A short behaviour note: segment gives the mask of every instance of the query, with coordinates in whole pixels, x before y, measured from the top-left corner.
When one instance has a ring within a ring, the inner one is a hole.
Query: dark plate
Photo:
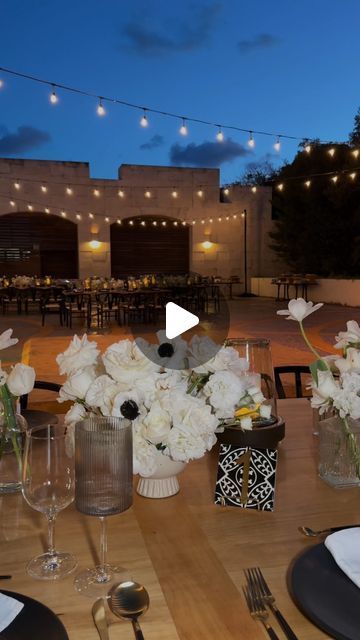
[[[289,569],[288,578],[288,587],[294,602],[310,620],[336,640],[360,640],[360,590],[345,574],[338,566],[332,556],[323,543],[322,543],[308,549],[294,560]]]
[[[24,603],[24,607],[18,615],[10,625],[0,633],[1,640],[69,640],[67,633],[62,623],[52,610],[41,603],[24,595],[9,591],[1,590],[1,593],[13,597],[19,601]]]

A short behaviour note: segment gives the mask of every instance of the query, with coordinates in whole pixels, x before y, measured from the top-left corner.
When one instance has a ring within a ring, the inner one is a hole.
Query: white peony
[[[16,396],[20,396],[28,393],[33,389],[35,380],[35,370],[31,367],[21,363],[17,363],[12,369],[7,378],[7,385],[12,395]]]
[[[208,370],[213,372],[218,371],[231,371],[239,375],[243,374],[249,370],[249,361],[245,358],[241,358],[238,351],[234,348],[229,346],[227,347],[221,347],[213,358],[207,364]]]
[[[100,353],[97,347],[97,343],[89,341],[86,334],[84,334],[81,339],[76,335],[73,338],[65,352],[58,355],[56,361],[59,366],[59,370],[61,375],[65,374],[70,375],[81,369],[95,364]]]
[[[233,417],[236,407],[243,396],[245,391],[245,386],[242,379],[230,371],[219,371],[211,375],[209,380],[204,387],[203,392],[204,394],[215,411],[215,415],[220,419],[227,419]]]
[[[172,420],[171,416],[161,405],[160,401],[155,401],[152,405],[150,410],[147,415],[142,421],[143,425],[142,434],[145,439],[155,444],[166,443],[172,426]]]
[[[90,386],[96,378],[96,375],[94,367],[90,366],[77,371],[71,375],[60,389],[58,401],[61,403],[68,400],[84,400]]]
[[[9,329],[0,334],[0,350],[6,349],[7,348],[18,343],[18,339],[10,337],[12,336],[13,329]]]
[[[349,345],[360,344],[360,329],[359,325],[356,321],[352,320],[347,322],[347,331],[343,332],[339,332],[339,333],[335,338],[336,342],[335,347],[337,349],[344,349]]]
[[[317,310],[323,306],[323,303],[319,303],[314,305],[313,302],[307,302],[302,298],[297,298],[289,301],[287,310],[281,310],[277,311],[277,315],[283,315],[287,316],[286,320],[287,319],[296,321],[301,322],[309,315]]]
[[[86,393],[85,400],[86,404],[91,407],[96,407],[100,409],[102,415],[107,416],[111,415],[113,400],[117,392],[118,388],[115,382],[108,375],[104,374],[96,378],[90,385]]]
[[[102,358],[106,371],[112,378],[118,382],[124,382],[130,385],[135,383],[137,379],[146,376],[155,371],[159,371],[159,366],[155,364],[144,355],[135,343],[127,339],[109,346]]]

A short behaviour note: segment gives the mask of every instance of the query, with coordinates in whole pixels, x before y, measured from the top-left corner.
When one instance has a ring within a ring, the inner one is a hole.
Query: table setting
[[[7,640],[31,640],[36,619],[38,640],[71,640],[124,638],[178,640],[186,637],[229,638],[271,638],[356,640],[359,626],[360,578],[358,507],[358,489],[354,481],[339,493],[316,470],[320,439],[312,433],[312,407],[343,410],[345,403],[338,371],[356,376],[354,345],[360,330],[353,325],[337,339],[344,357],[336,357],[336,369],[318,357],[312,380],[313,400],[274,400],[271,382],[259,364],[252,368],[250,355],[247,360],[233,340],[202,364],[195,357],[204,348],[196,342],[182,344],[183,340],[165,342],[160,335],[158,345],[143,345],[142,351],[128,339],[111,345],[102,355],[93,339],[75,337],[56,361],[65,380],[59,391],[59,400],[72,400],[71,409],[55,424],[44,424],[25,429],[14,441],[13,454],[17,464],[16,446],[21,447],[21,494],[14,490],[0,494],[0,638]],[[277,425],[280,414],[285,425],[285,438],[274,444],[277,455],[275,502],[269,510],[251,489],[264,461],[254,450],[268,444],[246,442],[244,451],[255,466],[251,467],[238,452],[243,436]],[[240,501],[216,503],[215,490],[223,443],[217,441],[228,430],[240,439],[234,443],[239,471],[233,488]],[[158,467],[158,455],[184,465],[176,490],[147,496],[136,490],[138,473],[149,480]],[[11,408],[22,383],[30,393],[32,371],[17,369],[18,378],[3,372],[2,401],[12,426],[16,410]],[[347,422],[351,474],[356,470],[357,440]],[[320,385],[322,372],[333,379],[328,396]],[[171,359],[181,365],[185,359],[187,375],[171,368]],[[298,303],[306,316],[316,309],[309,303]],[[4,349],[12,339],[11,330],[0,337]],[[3,442],[13,442],[13,432],[2,429]],[[190,443],[198,429],[196,447]],[[45,544],[45,517],[49,538]]]

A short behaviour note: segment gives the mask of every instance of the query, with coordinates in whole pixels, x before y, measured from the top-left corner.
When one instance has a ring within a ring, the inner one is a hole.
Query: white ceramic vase
[[[158,451],[158,465],[155,473],[149,477],[140,476],[140,477],[137,487],[137,493],[148,498],[164,498],[172,496],[178,493],[180,488],[177,475],[183,471],[187,463],[175,461]]]

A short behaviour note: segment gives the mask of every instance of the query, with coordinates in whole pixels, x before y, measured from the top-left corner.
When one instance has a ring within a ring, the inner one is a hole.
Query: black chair
[[[55,424],[59,421],[56,415],[47,411],[27,409],[28,401],[28,393],[19,397],[21,414],[24,416],[30,427],[37,426],[44,424]],[[52,391],[58,394],[60,390],[61,386],[60,384],[46,381],[36,380],[34,384],[34,389],[42,389]]]
[[[308,397],[312,394],[307,394],[303,392],[302,375],[310,375],[311,373],[309,366],[303,365],[286,365],[284,366],[278,366],[274,367],[274,372],[275,384],[277,395],[279,399],[284,399],[287,397],[285,391],[283,383],[281,379],[281,375],[293,374],[294,378],[295,388],[295,397],[297,398]]]

